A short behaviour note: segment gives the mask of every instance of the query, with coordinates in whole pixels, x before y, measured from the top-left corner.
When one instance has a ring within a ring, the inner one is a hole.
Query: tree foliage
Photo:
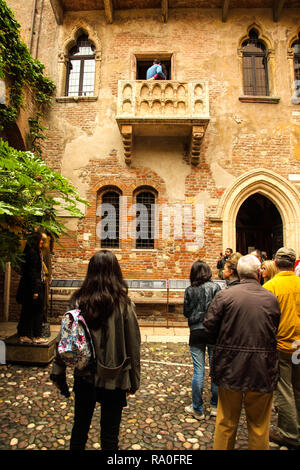
[[[50,105],[55,87],[54,83],[44,75],[44,65],[32,57],[26,45],[20,38],[20,26],[4,0],[0,0],[0,78],[6,81],[9,86],[9,102],[7,106],[0,106],[0,132],[15,122],[23,103],[23,95],[24,87],[28,86],[32,92],[32,97],[37,114],[29,119],[30,131],[28,137],[29,146],[33,152],[22,152],[10,147],[8,143],[0,138],[0,268],[5,269],[5,262],[11,262],[13,268],[17,268],[22,258],[21,247],[21,240],[26,239],[38,226],[48,230],[56,237],[67,233],[66,228],[59,219],[59,210],[63,208],[71,216],[80,217],[84,216],[78,208],[78,203],[86,203],[79,196],[74,186],[64,177],[50,169],[41,158],[42,149],[38,142],[45,139],[43,132],[45,128],[40,125],[39,119],[43,119],[44,108]]]
[[[18,151],[10,146],[0,138],[0,265],[2,269],[9,260],[13,267],[17,267],[22,257],[20,241],[27,238],[28,234],[35,230],[39,226],[50,231],[57,237],[68,232],[59,218],[59,212],[62,208],[69,216],[80,217],[84,216],[78,208],[78,203],[87,203],[79,197],[75,187],[63,176],[49,168],[41,158],[30,152]]]
[[[26,45],[20,38],[20,24],[15,20],[14,15],[4,0],[0,0],[0,79],[8,78],[10,82],[9,105],[6,107],[0,107],[0,130],[5,125],[13,124],[18,115],[19,109],[22,105],[23,99],[23,90],[25,83],[33,92],[36,106],[40,108],[51,103],[52,96],[55,89],[55,84],[48,78],[44,74],[44,65],[38,60],[32,57]]]

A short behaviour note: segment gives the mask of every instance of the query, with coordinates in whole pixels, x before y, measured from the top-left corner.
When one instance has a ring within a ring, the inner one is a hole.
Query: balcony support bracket
[[[191,164],[196,165],[199,163],[200,159],[200,152],[201,146],[205,132],[205,128],[202,126],[193,126],[192,129],[190,147],[190,158]]]
[[[126,163],[129,164],[131,163],[132,155],[133,137],[133,133],[132,126],[130,125],[122,125],[121,129],[121,133],[123,141],[124,152],[125,160]]]

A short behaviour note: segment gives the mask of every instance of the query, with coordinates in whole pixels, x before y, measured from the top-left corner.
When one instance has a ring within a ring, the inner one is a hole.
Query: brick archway
[[[215,214],[211,218],[214,220],[222,222],[222,241],[223,249],[229,246],[236,250],[236,220],[239,209],[244,201],[253,194],[258,193],[270,199],[279,211],[283,224],[283,239],[284,245],[292,247],[298,251],[300,244],[300,198],[299,194],[293,185],[286,179],[272,171],[263,168],[259,168],[248,172],[237,178],[233,184],[225,190],[220,200]]]

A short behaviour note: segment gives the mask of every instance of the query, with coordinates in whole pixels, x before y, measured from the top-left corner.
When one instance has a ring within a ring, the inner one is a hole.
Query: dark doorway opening
[[[239,209],[236,221],[236,229],[237,251],[244,255],[256,248],[266,252],[269,259],[271,259],[273,254],[283,245],[283,226],[280,214],[275,205],[266,197],[257,192],[246,199]]]
[[[139,80],[146,80],[146,75],[147,69],[153,65],[153,60],[149,60],[137,59],[136,66],[136,79]],[[167,73],[166,72],[167,78],[167,80],[171,80],[171,60],[161,60],[161,64],[165,66],[165,69],[163,68]]]
[[[26,149],[25,144],[23,140],[23,138],[18,126],[14,123],[15,124],[5,126],[4,130],[0,133],[0,137],[5,141],[7,141],[10,146],[20,151],[25,151]]]

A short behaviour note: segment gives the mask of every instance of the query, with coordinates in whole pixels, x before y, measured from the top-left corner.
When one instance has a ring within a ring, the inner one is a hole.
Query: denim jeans
[[[193,362],[194,371],[193,375],[192,384],[192,404],[195,411],[202,414],[203,412],[203,401],[202,397],[204,385],[205,367],[205,352],[207,347],[209,358],[209,364],[210,366],[214,348],[212,345],[200,344],[199,347],[194,346],[190,346],[190,350]],[[218,399],[218,387],[211,381],[211,397],[210,401],[211,407],[216,408]]]
[[[119,430],[121,421],[123,407],[126,400],[126,391],[117,389],[113,390],[97,389],[95,389],[93,385],[76,376],[74,383],[75,400],[74,421],[70,444],[70,450],[84,450],[87,440],[96,402],[100,401],[101,405],[100,432],[101,449],[117,451],[118,447]]]

